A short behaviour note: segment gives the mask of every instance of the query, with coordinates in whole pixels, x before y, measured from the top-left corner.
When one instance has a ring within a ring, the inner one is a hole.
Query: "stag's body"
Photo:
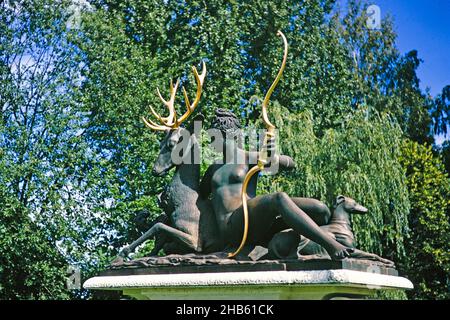
[[[135,250],[136,247],[152,237],[156,237],[156,244],[150,255],[156,255],[163,247],[166,253],[213,252],[221,249],[220,242],[217,237],[218,233],[212,207],[209,200],[199,198],[199,192],[200,166],[195,164],[182,164],[178,166],[170,183],[164,192],[167,203],[165,208],[168,219],[168,223],[159,222],[155,224],[139,238],[130,245],[121,251],[120,256],[124,257]]]
[[[186,235],[179,237],[172,237],[172,242],[165,247],[166,253],[200,252],[208,253],[222,249],[217,238],[218,234],[215,218],[212,206],[209,199],[203,199],[199,197],[200,165],[190,161],[190,163],[183,163],[177,166],[173,177],[169,185],[165,191],[166,194],[168,211],[166,213],[169,218],[169,224]],[[193,153],[198,152],[198,144],[192,136],[193,144]],[[157,246],[165,245],[162,243]]]
[[[201,76],[193,66],[194,75],[197,83],[197,93],[192,105],[183,87],[187,110],[185,114],[178,118],[174,107],[175,96],[178,85],[178,81],[170,86],[170,99],[167,101],[163,99],[158,89],[158,96],[167,107],[170,113],[168,117],[161,117],[151,108],[153,114],[161,124],[143,118],[145,125],[153,130],[165,131],[166,135],[160,145],[160,152],[153,168],[153,175],[160,176],[167,174],[172,168],[177,167],[174,175],[168,187],[164,193],[164,210],[168,218],[168,223],[158,222],[154,225],[138,239],[120,252],[119,257],[125,257],[138,246],[148,239],[156,237],[155,247],[150,254],[155,256],[163,247],[166,253],[209,252],[217,251],[222,249],[222,242],[218,237],[219,233],[210,200],[199,198],[200,180],[200,164],[195,162],[195,155],[199,155],[199,145],[195,135],[188,130],[180,126],[182,122],[186,120],[198,104],[201,94],[202,87],[206,74],[206,67],[203,62],[203,70]],[[182,142],[186,146],[182,150],[182,162],[175,164],[173,157],[173,149]]]
[[[169,208],[173,208],[172,212],[168,214],[171,224],[179,230],[188,233],[194,238],[198,238],[199,230],[200,211],[196,204],[198,197],[198,188],[199,172],[198,165],[188,164],[182,164],[177,167],[172,180],[167,189]]]

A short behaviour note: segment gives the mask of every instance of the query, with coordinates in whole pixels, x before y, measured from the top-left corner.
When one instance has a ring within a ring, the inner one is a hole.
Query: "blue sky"
[[[382,18],[389,14],[394,17],[395,29],[398,35],[397,44],[401,53],[405,53],[413,49],[418,50],[419,57],[424,60],[418,70],[418,75],[421,82],[421,88],[429,87],[432,95],[439,94],[445,85],[450,85],[450,0],[431,0],[427,1],[411,0],[373,0],[367,2],[380,6]]]

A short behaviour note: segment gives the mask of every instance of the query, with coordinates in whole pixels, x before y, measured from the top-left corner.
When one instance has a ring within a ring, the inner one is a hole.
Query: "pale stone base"
[[[247,300],[251,299],[262,300],[268,299],[275,300],[287,300],[353,298],[363,298],[372,294],[377,290],[412,289],[414,285],[407,279],[402,277],[349,270],[323,270],[319,271],[273,271],[251,272],[199,273],[140,275],[114,276],[101,276],[88,279],[84,284],[84,288],[94,290],[121,290],[126,295],[142,300],[164,300],[168,299],[177,300],[225,300],[230,299]]]

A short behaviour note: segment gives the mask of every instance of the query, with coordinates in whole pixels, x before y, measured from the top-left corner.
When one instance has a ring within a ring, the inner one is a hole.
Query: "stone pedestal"
[[[92,290],[120,290],[126,295],[140,299],[163,300],[167,299],[198,300],[219,300],[236,299],[240,300],[253,299],[260,300],[269,299],[273,300],[334,299],[363,298],[373,294],[378,290],[403,290],[412,289],[413,285],[408,279],[398,276],[396,270],[388,268],[383,268],[375,264],[350,259],[342,262],[322,261],[298,262],[268,261],[255,263],[222,265],[197,265],[144,267],[140,264],[105,271],[102,275],[87,280],[84,284],[84,288]]]
[[[245,300],[251,299],[262,300],[266,299],[277,300],[327,299],[346,298],[363,298],[372,294],[377,290],[412,289],[413,285],[407,278],[350,270],[323,270],[321,271],[272,271],[250,272],[202,273],[170,274],[137,275],[119,276],[103,276],[91,278],[84,283],[84,288],[94,290],[98,289],[105,290],[121,290],[124,294],[139,299],[162,300],[169,299],[192,300],[223,300],[232,299]]]

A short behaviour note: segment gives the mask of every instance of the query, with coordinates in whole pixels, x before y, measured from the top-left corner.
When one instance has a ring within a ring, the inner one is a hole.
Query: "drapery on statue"
[[[165,132],[165,136],[160,145],[160,152],[153,168],[153,175],[160,176],[167,174],[173,167],[177,169],[163,196],[165,204],[163,208],[168,219],[166,223],[160,222],[156,223],[136,241],[122,250],[115,262],[120,261],[147,239],[156,237],[156,245],[150,255],[156,255],[163,248],[166,254],[207,253],[222,251],[227,247],[234,252],[227,257],[232,257],[241,250],[244,244],[268,247],[276,258],[296,257],[302,260],[314,258],[326,258],[334,260],[340,260],[351,257],[373,260],[392,266],[392,262],[372,254],[356,250],[353,242],[346,241],[354,237],[349,225],[346,229],[344,219],[339,220],[335,217],[345,217],[345,212],[350,213],[356,212],[363,207],[350,198],[339,198],[336,209],[332,215],[328,207],[317,199],[292,197],[283,192],[256,196],[256,188],[258,176],[253,174],[267,166],[277,164],[281,169],[292,170],[296,163],[288,156],[275,154],[274,126],[268,121],[267,108],[270,96],[280,78],[286,62],[287,52],[287,43],[283,34],[279,32],[285,44],[285,51],[282,66],[263,103],[263,118],[268,130],[260,153],[243,150],[238,133],[241,127],[239,120],[231,111],[217,108],[211,127],[222,132],[222,141],[215,141],[214,145],[222,154],[223,160],[209,166],[200,183],[200,164],[196,164],[193,158],[176,165],[171,158],[172,151],[187,135],[190,148],[182,149],[184,158],[193,157],[193,150],[199,149],[199,143],[191,127],[186,128],[180,127],[193,112],[199,102],[206,73],[206,67],[204,63],[201,76],[193,66],[194,75],[197,83],[197,93],[192,105],[184,88],[183,89],[187,110],[179,119],[174,108],[175,96],[178,86],[178,81],[170,86],[170,99],[166,101],[157,89],[159,97],[168,109],[170,116],[162,117],[150,106],[151,111],[159,123],[143,118],[144,122],[150,129]],[[258,158],[258,166],[252,166],[248,160]],[[237,159],[247,159],[245,163],[240,163]],[[342,238],[344,228],[347,236]],[[354,208],[350,209],[350,203],[354,203]]]

